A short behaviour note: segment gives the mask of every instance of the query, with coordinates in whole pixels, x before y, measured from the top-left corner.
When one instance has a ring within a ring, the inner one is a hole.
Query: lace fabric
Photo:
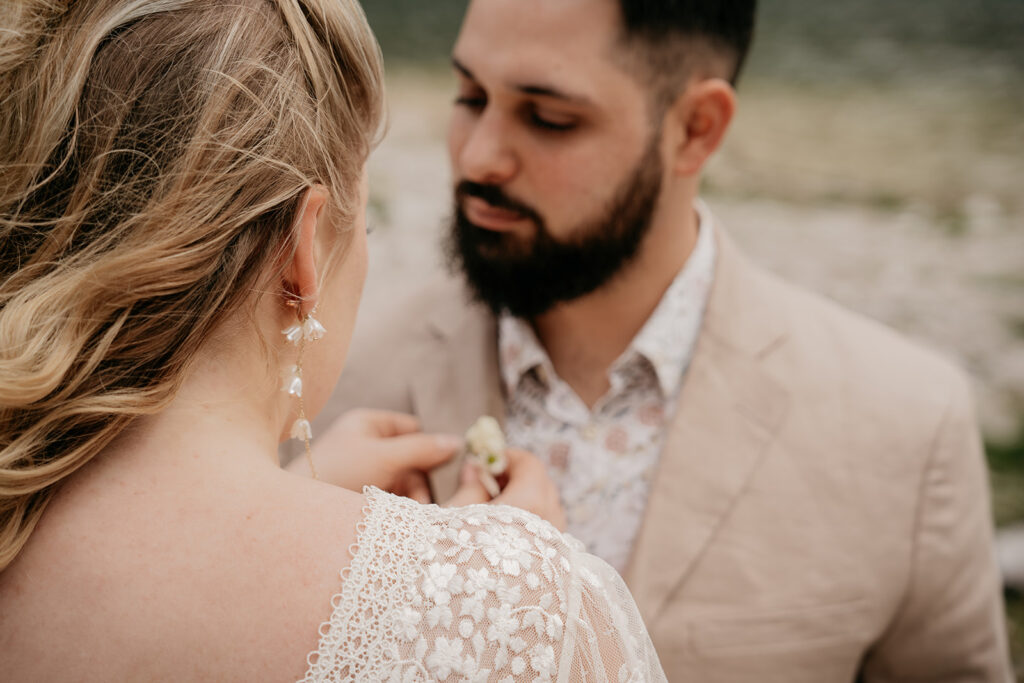
[[[581,544],[530,513],[504,506],[481,505],[450,509],[424,505],[368,487],[364,492],[368,501],[350,566],[342,572],[342,590],[332,599],[333,615],[321,627],[319,648],[307,658],[309,668],[303,681],[363,681],[407,683],[431,681],[484,683],[579,681],[622,683],[666,680],[634,602],[618,574],[605,562],[584,552]]]

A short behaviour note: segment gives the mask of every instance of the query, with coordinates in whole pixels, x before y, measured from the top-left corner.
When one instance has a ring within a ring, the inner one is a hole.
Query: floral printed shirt
[[[641,330],[609,370],[610,390],[590,410],[566,382],[558,377],[547,354],[528,322],[505,314],[499,321],[499,359],[503,381],[509,398],[505,423],[510,445],[534,452],[546,465],[560,491],[570,533],[585,544],[588,550],[621,571],[625,569],[644,514],[667,423],[672,417],[681,384],[698,337],[713,279],[716,248],[710,211],[698,201],[699,232],[696,247]]]

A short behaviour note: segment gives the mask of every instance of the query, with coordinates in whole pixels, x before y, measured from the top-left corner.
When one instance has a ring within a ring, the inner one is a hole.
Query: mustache
[[[543,221],[538,212],[528,205],[511,197],[502,189],[498,186],[478,183],[473,181],[463,180],[458,183],[455,189],[455,196],[461,212],[461,203],[468,197],[474,197],[484,201],[493,207],[518,212],[538,225],[542,225]]]

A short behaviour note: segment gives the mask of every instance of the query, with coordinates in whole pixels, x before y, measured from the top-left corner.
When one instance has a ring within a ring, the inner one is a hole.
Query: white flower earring
[[[302,364],[306,343],[319,340],[327,333],[324,327],[313,315],[315,307],[305,318],[282,331],[288,341],[296,345],[298,349],[295,364],[288,369],[282,389],[298,399],[298,419],[293,423],[290,434],[291,438],[303,441],[307,460],[314,479],[319,479],[312,457],[310,441],[312,437],[311,426],[306,415],[303,396]]]

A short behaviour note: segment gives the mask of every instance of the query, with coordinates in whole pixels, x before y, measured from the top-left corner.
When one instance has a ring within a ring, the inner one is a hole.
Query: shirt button
[[[597,437],[597,427],[591,423],[584,426],[581,432],[584,439],[588,441],[594,441]]]

